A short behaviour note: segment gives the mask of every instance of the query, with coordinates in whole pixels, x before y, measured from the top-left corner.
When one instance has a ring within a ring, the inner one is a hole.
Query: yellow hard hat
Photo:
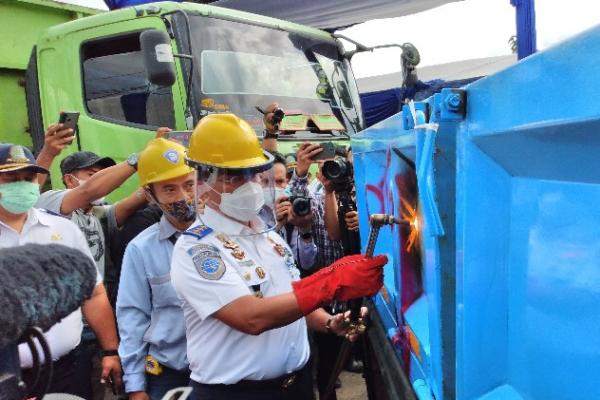
[[[185,147],[178,143],[161,138],[157,138],[150,141],[142,152],[140,153],[138,161],[138,174],[141,186],[146,186],[152,183],[159,182],[186,175],[194,170],[185,164]]]
[[[225,114],[211,114],[202,118],[194,130],[189,141],[189,148],[187,154],[187,160],[190,165],[196,165],[232,169],[252,169],[266,167],[272,164],[273,156],[263,150],[253,128],[245,121],[233,114],[227,113]]]

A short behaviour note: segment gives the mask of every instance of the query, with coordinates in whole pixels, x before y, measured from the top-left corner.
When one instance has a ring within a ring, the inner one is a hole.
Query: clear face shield
[[[196,172],[196,196],[198,217],[203,224],[211,228],[216,232],[224,233],[230,236],[244,236],[263,233],[273,229],[276,225],[275,204],[276,193],[273,166],[270,164],[259,169],[232,169],[212,167],[199,167]]]

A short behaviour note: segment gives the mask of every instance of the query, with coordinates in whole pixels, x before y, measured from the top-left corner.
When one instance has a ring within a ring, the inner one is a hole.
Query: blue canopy
[[[157,0],[104,0],[104,1],[109,9],[112,10],[118,9],[126,7],[154,2]],[[183,0],[170,0],[173,1],[181,2]]]
[[[414,87],[402,88],[396,88],[385,90],[360,94],[360,96],[366,127],[369,127],[401,111],[403,104],[406,99],[417,100],[423,100],[438,92],[443,88],[455,88],[464,86],[480,78],[469,78],[460,80],[446,81],[438,79],[425,82],[417,81]]]

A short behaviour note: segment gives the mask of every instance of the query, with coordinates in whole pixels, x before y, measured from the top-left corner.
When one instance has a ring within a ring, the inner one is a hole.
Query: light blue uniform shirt
[[[156,358],[161,364],[176,370],[184,370],[189,368],[186,352],[185,321],[180,301],[171,283],[170,268],[173,245],[169,238],[178,231],[163,216],[159,222],[146,229],[128,244],[124,255],[116,306],[117,319],[121,341],[118,349],[124,372],[125,390],[129,392],[145,390],[145,356],[149,354]]]

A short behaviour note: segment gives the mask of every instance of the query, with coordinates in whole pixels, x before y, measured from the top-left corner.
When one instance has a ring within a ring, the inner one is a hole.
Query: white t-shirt
[[[20,234],[0,221],[0,248],[14,247],[30,243],[45,244],[61,244],[81,251],[93,260],[85,238],[76,225],[66,218],[49,214],[43,211],[33,208],[28,213],[27,220]],[[71,351],[79,344],[83,328],[81,308],[79,308],[50,328],[45,335],[54,359],[57,360]],[[18,349],[22,368],[30,368],[32,364],[31,353],[26,344],[21,344]],[[101,282],[101,278],[99,274],[96,281]]]
[[[187,350],[192,380],[207,384],[233,384],[245,379],[252,380],[270,379],[298,370],[306,364],[310,355],[305,318],[300,319],[286,326],[264,332],[256,336],[249,335],[228,326],[212,316],[218,310],[240,297],[253,294],[252,285],[258,285],[265,298],[293,291],[291,281],[299,278],[299,272],[293,261],[293,256],[284,240],[275,232],[243,236],[235,236],[249,233],[248,228],[206,207],[201,222],[197,221],[177,242],[173,254],[171,272],[173,286],[183,301],[183,308],[186,321]],[[237,243],[244,252],[243,260],[235,258],[231,249],[225,248],[224,243],[217,238],[217,233],[224,233]],[[278,253],[269,238],[287,250],[285,256]],[[205,224],[214,230],[201,228]]]
[[[109,237],[117,227],[115,211],[114,206],[110,205],[92,206],[91,212],[88,213],[80,209],[74,211],[65,217],[70,218],[79,228],[85,236],[93,258],[102,277],[104,277],[105,269],[106,245],[104,239],[105,237],[100,219],[106,217],[107,227]],[[64,189],[62,190],[49,190],[41,194],[40,198],[36,204],[36,208],[45,209],[57,214],[61,214],[61,208],[64,197],[68,193],[70,189]]]

